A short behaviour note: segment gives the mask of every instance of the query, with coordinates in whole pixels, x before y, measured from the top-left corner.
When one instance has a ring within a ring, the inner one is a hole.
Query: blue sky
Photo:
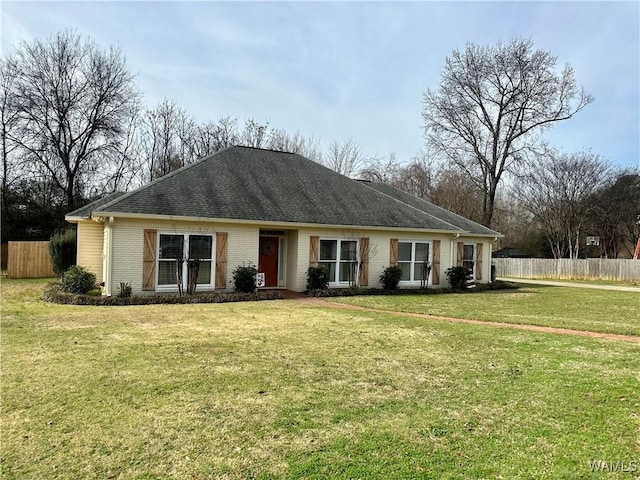
[[[518,36],[532,39],[536,46],[558,56],[558,68],[569,62],[579,82],[596,100],[573,119],[555,126],[546,137],[557,147],[566,152],[589,149],[620,166],[639,166],[640,54],[640,2],[189,2],[1,2],[1,49],[8,52],[17,41],[45,37],[70,27],[104,45],[118,45],[125,55],[148,105],[152,107],[166,97],[174,100],[200,121],[215,120],[225,115],[267,121],[271,126],[319,138],[324,145],[333,139],[354,138],[366,155],[396,154],[399,160],[407,161],[423,147],[421,94],[428,88],[436,88],[446,55],[470,42],[489,45]]]

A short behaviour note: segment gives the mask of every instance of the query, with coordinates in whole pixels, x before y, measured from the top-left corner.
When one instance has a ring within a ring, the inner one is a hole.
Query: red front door
[[[278,286],[278,269],[279,247],[279,237],[259,237],[259,272],[265,274],[265,287],[274,287]]]

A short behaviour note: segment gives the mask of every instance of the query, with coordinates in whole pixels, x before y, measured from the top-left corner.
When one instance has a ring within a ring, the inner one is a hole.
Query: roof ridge
[[[270,148],[266,148],[251,146],[237,144],[235,145],[224,148],[234,148],[232,147],[250,149],[262,151],[268,151],[276,153],[283,153],[295,155],[299,155],[298,153],[290,151],[285,150],[281,150]],[[222,151],[224,150],[220,150],[220,152]],[[305,158],[307,157],[302,157]]]

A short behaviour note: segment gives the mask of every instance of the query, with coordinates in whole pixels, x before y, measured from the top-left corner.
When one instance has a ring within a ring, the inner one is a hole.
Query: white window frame
[[[400,248],[400,244],[405,243],[411,243],[411,261],[401,261],[399,257],[399,251],[398,254],[398,265],[402,264],[410,264],[410,280],[402,280],[398,283],[402,285],[420,285],[420,279],[415,279],[415,267],[416,263],[415,256],[416,244],[427,244],[429,247],[429,256],[428,261],[430,266],[433,266],[433,240],[406,240],[400,239],[398,242],[398,251]],[[428,276],[427,283],[432,285],[432,269],[431,269]]]
[[[473,251],[473,257],[471,260],[473,264],[472,272],[473,278],[474,280],[476,277],[477,255],[477,247],[475,243],[471,243],[467,242],[468,243],[463,243],[463,254],[462,263],[464,267],[464,261],[469,261],[469,259],[465,259],[464,256],[464,247],[468,247],[466,246],[472,247]]]
[[[347,261],[343,261],[340,256],[341,250],[341,242],[355,242],[356,246],[356,260],[355,258],[356,268],[354,282],[357,284],[359,273],[360,257],[359,246],[360,244],[359,239],[347,238],[321,238],[319,239],[318,250],[318,264],[333,262],[336,264],[334,271],[335,271],[335,278],[329,280],[329,286],[348,286],[350,285],[349,281],[340,281],[340,263],[347,263]],[[323,260],[321,257],[322,250],[321,245],[323,241],[336,241],[336,260]]]
[[[171,292],[178,292],[177,284],[159,285],[159,262],[169,262],[169,259],[160,259],[160,238],[162,235],[179,236],[183,236],[183,255],[188,255],[189,249],[189,236],[208,236],[212,237],[212,241],[211,258],[202,260],[211,261],[211,274],[210,283],[206,284],[197,284],[196,290],[201,289],[210,290],[215,288],[215,265],[216,237],[215,233],[207,233],[192,231],[158,231],[157,236],[155,275],[155,279],[156,291]],[[183,288],[186,292],[188,280],[187,262],[185,260],[182,265],[183,271]]]

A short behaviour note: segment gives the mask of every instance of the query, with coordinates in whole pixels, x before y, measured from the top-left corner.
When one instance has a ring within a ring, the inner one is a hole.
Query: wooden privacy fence
[[[48,246],[49,241],[40,241],[38,242],[8,242],[8,253],[7,276],[10,278],[34,278],[55,277],[50,257]]]
[[[598,258],[584,259],[545,259],[523,258],[496,258],[492,260],[496,268],[496,276],[503,277],[530,278],[528,279],[543,278],[572,279],[596,279],[620,281],[640,281],[640,261],[629,259],[602,259]]]

